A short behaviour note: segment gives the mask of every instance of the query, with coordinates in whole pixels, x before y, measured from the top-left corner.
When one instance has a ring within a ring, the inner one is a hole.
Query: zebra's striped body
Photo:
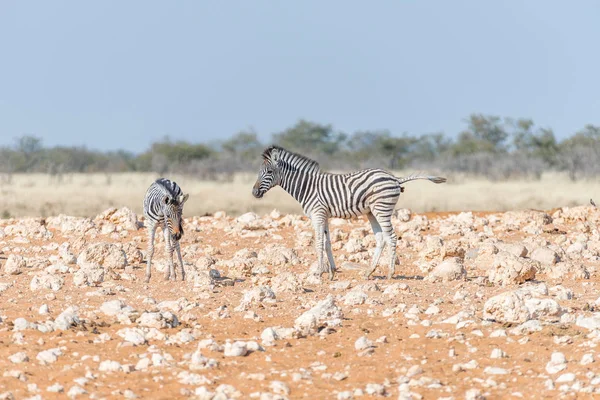
[[[183,207],[188,197],[175,182],[164,178],[154,181],[147,191],[143,203],[145,215],[148,227],[148,249],[146,275],[146,282],[150,282],[152,258],[154,254],[154,242],[156,229],[160,226],[162,228],[166,247],[166,253],[169,259],[169,267],[166,272],[165,279],[176,279],[175,270],[173,260],[173,252],[176,250],[179,262],[179,271],[180,279],[184,280],[184,275],[183,262],[179,242],[183,234],[182,217]]]
[[[427,176],[410,176],[406,178],[398,178],[381,169],[368,169],[345,174],[334,174],[322,172],[317,162],[301,155],[290,152],[278,146],[271,146],[264,151],[263,156],[264,161],[253,189],[253,195],[260,199],[270,188],[279,185],[300,203],[304,211],[311,219],[316,235],[316,244],[319,266],[323,272],[323,249],[325,244],[329,265],[329,277],[333,279],[335,268],[329,235],[328,222],[329,217],[348,218],[366,215],[370,221],[377,243],[371,267],[365,274],[366,279],[373,273],[377,266],[382,251],[386,244],[390,247],[391,257],[388,278],[392,277],[394,273],[397,238],[391,222],[391,218],[399,197],[403,190],[402,184],[411,180],[426,179],[436,183],[446,182],[446,178]]]

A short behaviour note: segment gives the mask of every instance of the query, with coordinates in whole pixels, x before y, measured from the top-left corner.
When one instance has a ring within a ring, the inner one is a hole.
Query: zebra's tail
[[[405,177],[401,178],[397,178],[398,182],[401,184],[414,180],[419,180],[421,179],[428,180],[434,183],[438,184],[446,182],[446,178],[437,176],[414,175],[413,175],[412,175]]]

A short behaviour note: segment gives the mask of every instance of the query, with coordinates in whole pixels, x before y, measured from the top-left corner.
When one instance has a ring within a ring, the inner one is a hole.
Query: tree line
[[[516,119],[472,113],[465,121],[465,129],[453,138],[440,133],[395,135],[387,130],[359,131],[348,133],[335,130],[332,125],[300,120],[290,127],[272,135],[268,143],[262,142],[255,131],[241,131],[225,141],[209,143],[193,143],[168,138],[152,143],[144,153],[137,154],[124,150],[103,152],[80,147],[56,146],[46,148],[40,138],[28,135],[16,139],[14,145],[0,148],[0,172],[8,176],[13,173],[41,172],[60,178],[63,174],[94,172],[110,173],[138,171],[142,172],[194,174],[200,179],[229,179],[237,172],[255,171],[260,163],[260,154],[268,144],[276,144],[318,160],[325,170],[347,170],[371,167],[382,167],[392,170],[407,169],[437,170],[447,172],[459,172],[483,176],[495,180],[521,178],[539,179],[545,170],[565,171],[572,180],[593,177],[600,173],[600,127],[589,124],[561,141],[557,140],[552,129],[536,126],[531,119]]]

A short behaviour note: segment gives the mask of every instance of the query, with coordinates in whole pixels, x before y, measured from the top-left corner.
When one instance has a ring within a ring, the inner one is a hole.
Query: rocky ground
[[[304,398],[351,399],[385,397],[403,399],[586,398],[600,392],[600,311],[598,267],[600,263],[599,211],[591,206],[542,211],[411,215],[409,210],[398,210],[394,223],[399,234],[397,274],[393,280],[383,279],[387,272],[385,256],[372,281],[360,278],[373,253],[375,242],[366,219],[329,222],[338,271],[334,282],[315,273],[312,228],[306,217],[273,213],[262,218],[250,213],[232,219],[223,213],[186,219],[182,248],[187,276],[185,281],[164,281],[165,256],[159,239],[155,271],[149,284],[144,283],[146,236],[142,221],[128,209],[110,209],[93,219],[67,217],[0,220],[0,399],[103,398],[287,399]]]

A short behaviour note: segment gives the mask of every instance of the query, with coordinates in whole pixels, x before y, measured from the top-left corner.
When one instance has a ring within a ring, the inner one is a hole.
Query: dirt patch
[[[599,235],[596,228],[600,213],[589,206],[546,213],[563,232],[543,230],[548,220],[526,213],[443,213],[413,214],[408,222],[394,221],[400,239],[395,279],[386,280],[387,254],[383,258],[373,280],[362,280],[360,267],[369,264],[375,245],[367,219],[331,222],[334,254],[338,270],[334,282],[308,272],[315,260],[310,223],[305,217],[272,215],[244,221],[226,217],[195,217],[186,219],[182,248],[188,281],[164,281],[156,269],[149,284],[144,283],[145,262],[128,263],[125,269],[105,266],[103,279],[93,285],[75,284],[81,266],[69,259],[97,243],[111,243],[146,252],[146,230],[110,225],[97,217],[91,225],[83,219],[55,225],[26,220],[0,220],[0,317],[0,393],[9,392],[18,399],[39,395],[43,398],[214,398],[325,398],[341,399],[378,397],[407,398],[462,398],[479,394],[488,398],[556,398],[565,392],[584,397],[600,391],[600,377],[597,372],[600,321],[595,321],[598,296]],[[506,272],[502,287],[488,282],[488,271],[497,254],[520,253],[510,263],[536,262],[537,277],[520,285],[510,284],[511,274]],[[448,259],[467,272],[431,280],[433,268]],[[534,249],[544,247],[558,255],[548,267],[528,258]],[[561,372],[551,373],[546,368],[554,352],[564,353],[567,362]],[[26,266],[7,274],[4,268],[10,254],[24,256]],[[63,282],[59,286],[31,289],[35,277],[55,277]],[[166,266],[161,234],[157,234],[156,268]],[[491,299],[506,295],[512,305],[490,306]],[[322,309],[328,297],[332,299],[331,309]],[[244,355],[230,356],[243,347]],[[352,239],[356,245],[344,247]]]

